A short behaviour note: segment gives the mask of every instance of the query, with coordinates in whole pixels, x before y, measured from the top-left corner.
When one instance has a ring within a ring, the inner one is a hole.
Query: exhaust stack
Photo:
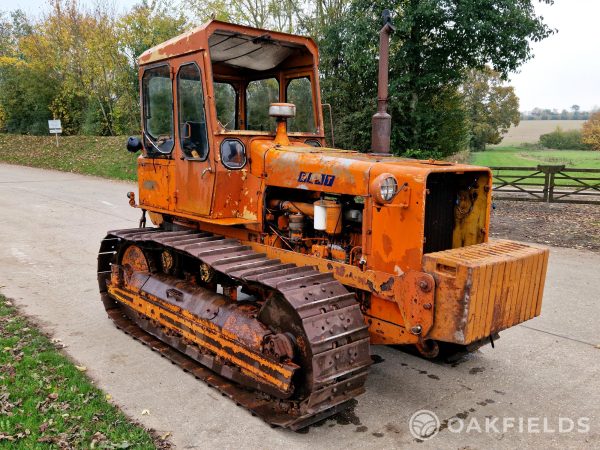
[[[372,118],[372,152],[377,153],[390,153],[391,123],[391,115],[387,113],[388,97],[389,48],[390,35],[396,29],[391,23],[391,16],[390,11],[386,9],[382,14],[384,24],[379,33],[380,37],[379,65],[378,84],[378,109]]]

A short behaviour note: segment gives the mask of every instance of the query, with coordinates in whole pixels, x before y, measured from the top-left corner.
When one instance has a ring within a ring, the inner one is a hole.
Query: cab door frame
[[[173,155],[175,162],[175,196],[174,201],[176,210],[194,215],[211,216],[214,184],[215,180],[215,154],[211,130],[210,109],[207,93],[208,89],[205,62],[205,49],[200,50],[170,60],[173,70],[175,114],[175,132],[176,140]],[[190,64],[195,64],[199,71],[202,85],[204,114],[208,152],[207,156],[204,160],[188,157],[182,149],[182,125],[180,121],[179,74],[182,67]]]

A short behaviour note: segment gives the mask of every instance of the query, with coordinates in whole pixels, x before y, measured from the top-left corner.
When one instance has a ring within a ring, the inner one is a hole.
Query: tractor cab
[[[320,146],[324,144],[323,121],[317,69],[318,51],[314,42],[308,38],[261,30],[216,21],[212,21],[147,51],[139,58],[142,107],[142,155],[139,162],[140,176],[140,198],[143,204],[166,211],[176,210],[196,216],[209,216],[216,220],[226,218],[238,224],[247,224],[255,221],[255,214],[241,214],[241,183],[247,176],[250,142],[254,139],[274,139],[277,125],[276,118],[268,114],[271,103],[291,103],[295,105],[295,116],[287,120],[287,134],[294,144]],[[217,187],[222,184],[227,186],[220,195]]]

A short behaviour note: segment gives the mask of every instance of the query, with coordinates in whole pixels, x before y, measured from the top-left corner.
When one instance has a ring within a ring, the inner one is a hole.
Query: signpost
[[[48,122],[49,130],[50,134],[55,134],[56,138],[56,145],[58,148],[58,134],[63,132],[62,131],[62,127],[61,122],[60,120],[48,120]]]

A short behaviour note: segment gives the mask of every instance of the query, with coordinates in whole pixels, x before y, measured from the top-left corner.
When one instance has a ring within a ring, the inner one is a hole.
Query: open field
[[[534,143],[538,142],[540,135],[554,131],[558,127],[565,131],[576,129],[580,129],[585,121],[583,120],[522,120],[518,127],[511,127],[500,145],[504,146],[525,143]]]
[[[154,448],[153,438],[143,427],[133,424],[114,406],[107,401],[105,394],[95,387],[85,375],[86,367],[76,366],[56,348],[64,345],[58,341],[54,343],[25,318],[18,313],[12,304],[0,294],[0,394],[0,405],[1,415],[0,442],[12,448],[95,448]]]
[[[0,162],[25,165],[35,167],[44,168],[124,180],[136,180],[136,168],[135,161],[137,156],[127,152],[125,148],[126,138],[122,136],[110,137],[84,136],[71,136],[59,137],[59,145],[57,149],[54,136],[34,136],[7,134],[0,134]]]
[[[600,151],[562,150],[538,150],[515,146],[504,146],[502,147],[491,147],[482,152],[475,152],[471,154],[471,163],[484,166],[513,166],[534,167],[539,164],[554,165],[564,165],[570,168],[600,168]]]

